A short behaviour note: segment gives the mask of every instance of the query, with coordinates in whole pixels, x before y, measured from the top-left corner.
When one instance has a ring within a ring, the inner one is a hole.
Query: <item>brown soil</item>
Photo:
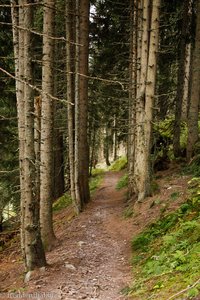
[[[131,272],[131,242],[132,237],[140,232],[147,225],[170,211],[177,209],[186,197],[186,188],[189,177],[177,175],[175,170],[171,169],[161,173],[157,181],[160,188],[160,192],[152,197],[147,198],[143,203],[138,203],[134,205],[133,218],[124,219],[123,214],[128,203],[125,201],[125,190],[118,191],[114,188],[122,174],[121,172],[107,172],[103,181],[86,210],[77,217],[73,218],[73,210],[69,208],[55,215],[55,229],[59,244],[55,249],[47,254],[48,266],[32,273],[29,281],[25,284],[23,281],[23,265],[20,256],[19,243],[19,239],[16,238],[11,250],[8,249],[0,258],[0,299],[18,298],[26,300],[29,299],[38,299],[71,300],[86,299],[90,300],[95,299],[108,300],[129,299],[119,292],[130,283],[132,279]],[[171,196],[176,194],[176,199]],[[133,203],[128,204],[132,207]],[[9,294],[10,291],[15,294]]]

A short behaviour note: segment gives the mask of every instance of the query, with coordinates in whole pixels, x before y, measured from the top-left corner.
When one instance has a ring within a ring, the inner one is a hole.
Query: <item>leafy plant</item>
[[[130,288],[129,294],[137,296],[140,295],[140,299],[154,298],[156,292],[156,299],[161,299],[168,298],[162,295],[168,295],[170,288],[175,286],[177,291],[182,290],[186,287],[191,285],[196,281],[199,276],[200,263],[199,259],[200,247],[200,224],[199,207],[194,200],[198,202],[199,180],[191,180],[189,187],[191,191],[191,196],[176,212],[168,215],[154,223],[132,240],[133,257],[132,261],[133,265],[134,278],[134,282]],[[187,291],[187,297],[191,298],[196,297],[199,293],[199,287],[196,286]]]

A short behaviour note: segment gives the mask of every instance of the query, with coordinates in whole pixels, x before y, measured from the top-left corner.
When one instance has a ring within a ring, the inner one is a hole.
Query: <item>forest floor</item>
[[[19,237],[18,235],[10,248],[4,250],[0,256],[0,299],[20,298],[25,300],[30,299],[78,300],[79,299],[89,299],[112,300],[129,299],[125,296],[120,291],[132,282],[131,267],[131,239],[149,224],[166,212],[175,210],[181,203],[185,201],[187,183],[190,177],[177,175],[176,171],[173,168],[168,171],[160,173],[158,180],[159,189],[158,194],[153,197],[146,199],[144,203],[139,203],[134,206],[134,217],[125,219],[124,214],[127,208],[126,195],[126,189],[116,190],[116,185],[123,173],[121,172],[106,172],[101,185],[95,193],[85,211],[78,217],[74,217],[71,207],[55,213],[55,231],[59,242],[55,249],[47,254],[48,266],[32,273],[27,283],[24,283],[24,271],[22,261],[20,256]],[[178,193],[182,196],[170,202],[168,200],[173,193]],[[159,205],[157,200],[159,197]]]

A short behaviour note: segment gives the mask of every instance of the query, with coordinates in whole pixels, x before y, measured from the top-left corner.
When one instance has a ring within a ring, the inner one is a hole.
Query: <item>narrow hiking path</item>
[[[49,299],[60,300],[96,299],[109,300],[128,299],[119,292],[131,281],[131,270],[130,263],[131,253],[130,242],[132,227],[132,221],[123,218],[123,211],[125,206],[124,197],[125,199],[124,191],[117,191],[115,187],[122,173],[120,172],[107,172],[100,187],[96,192],[86,209],[79,217],[75,218],[69,223],[62,226],[62,230],[58,231],[58,236],[60,243],[52,252],[48,253],[47,257],[49,265],[45,271],[32,275],[32,279],[28,282],[28,288],[25,293],[30,294],[39,293],[49,293],[41,299]],[[29,299],[24,297],[20,299]]]
[[[24,269],[20,251],[20,239],[19,234],[13,239],[10,247],[4,249],[0,254],[0,298],[5,300],[13,298],[19,298],[23,300],[33,299],[42,300],[52,299],[55,300],[72,300],[85,299],[116,300],[129,299],[120,293],[121,289],[127,286],[133,281],[130,262],[131,256],[131,245],[130,240],[150,224],[179,208],[181,204],[185,202],[188,197],[188,182],[192,177],[189,175],[181,175],[179,166],[173,164],[168,170],[157,173],[157,181],[158,189],[153,196],[146,198],[144,202],[134,204],[134,217],[126,219],[123,218],[123,213],[126,206],[125,199],[125,190],[118,191],[114,188],[119,179],[124,174],[121,172],[107,172],[101,185],[92,198],[85,211],[78,216],[74,218],[74,213],[71,206],[60,211],[54,214],[54,223],[56,235],[58,238],[58,244],[55,249],[47,254],[48,267],[32,272],[30,279],[27,283],[23,282],[24,277],[23,275]],[[131,299],[141,300],[140,295],[131,297]],[[15,294],[8,294],[11,290]]]

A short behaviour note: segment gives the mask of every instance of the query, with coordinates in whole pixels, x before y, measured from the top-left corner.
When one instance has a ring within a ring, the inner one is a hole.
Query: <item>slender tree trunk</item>
[[[113,129],[113,160],[115,161],[117,158],[117,136],[116,121],[116,114],[114,114]]]
[[[67,81],[67,90],[68,112],[68,133],[69,155],[70,179],[70,187],[71,195],[77,214],[79,211],[79,206],[76,201],[75,186],[75,105],[75,48],[75,23],[76,25],[75,18],[75,2],[72,0],[68,0],[66,3],[66,37],[67,41],[66,46],[66,59]]]
[[[146,139],[145,137],[146,145],[146,155],[145,159],[146,169],[146,195],[149,195],[151,192],[151,166],[150,155],[151,149],[152,131],[153,115],[154,99],[156,82],[157,66],[157,58],[159,38],[159,18],[160,0],[154,0],[152,3],[152,9],[151,24],[149,48],[148,68],[147,75],[146,89],[145,110],[145,131]]]
[[[79,87],[79,177],[79,186],[81,193],[81,200],[82,206],[89,202],[90,197],[89,186],[89,151],[87,130],[88,116],[88,68],[89,46],[89,0],[80,0],[79,20],[80,24],[79,29]]]
[[[23,27],[24,18],[23,1],[12,0],[11,3],[12,25],[13,35],[14,54],[15,66],[16,86],[17,109],[18,123],[18,128],[19,150],[19,157],[20,179],[20,192],[21,202],[20,200],[21,208],[21,245],[23,257],[25,258],[25,254],[24,243],[25,245],[24,236],[24,209],[25,211],[24,204],[24,198],[25,200],[24,191],[24,137],[25,139],[24,125],[25,121],[24,116],[24,84],[20,81],[24,79],[24,32],[21,28]]]
[[[188,116],[189,98],[189,82],[191,66],[191,43],[189,44],[187,44],[186,51],[185,73],[184,84],[183,100],[182,109],[181,118],[183,121],[187,121]]]
[[[68,116],[69,148],[71,187],[71,194],[78,214],[83,209],[85,204],[88,202],[90,197],[89,192],[89,150],[87,137],[88,107],[88,65],[89,43],[89,0],[76,0],[75,2],[71,1],[67,1],[66,6],[66,14],[67,18],[66,23],[67,45],[66,47],[67,53],[67,80]]]
[[[34,98],[34,141],[35,159],[35,195],[39,202],[40,202],[40,150],[41,142],[40,144],[41,138],[41,96],[38,96]]]
[[[110,159],[109,161],[110,155],[110,138],[109,133],[108,124],[106,124],[105,132],[104,147],[104,154],[107,167],[108,166],[110,166]]]
[[[17,106],[18,110],[18,121],[19,143],[20,176],[21,196],[21,238],[22,250],[27,271],[46,265],[45,255],[42,244],[40,233],[39,210],[39,200],[35,195],[35,164],[34,141],[34,100],[32,88],[30,86],[33,77],[32,68],[32,38],[30,30],[33,22],[33,13],[31,3],[31,1],[19,1],[19,10],[17,11],[15,6],[17,2],[13,0],[12,5],[13,37],[14,43],[15,66],[17,80],[16,84]],[[18,23],[20,28],[18,29],[17,25]]]
[[[75,50],[75,132],[74,153],[74,161],[75,159],[74,167],[75,195],[77,210],[79,214],[81,212],[83,208],[83,204],[81,198],[81,192],[79,183],[80,158],[79,159],[80,154],[80,150],[79,145],[80,147],[79,132],[80,123],[79,120],[80,116],[78,115],[80,114],[79,109],[80,103],[79,105],[80,99],[80,88],[79,67],[79,59],[80,51],[79,47],[80,23],[80,12],[79,8],[80,4],[80,0],[75,0],[75,16],[76,14],[75,23],[75,43],[76,41]]]
[[[135,141],[136,145],[135,149],[134,172],[135,185],[136,193],[138,196],[138,201],[143,200],[147,194],[149,185],[147,181],[148,179],[147,175],[146,162],[146,142],[145,137],[146,139],[145,132],[145,95],[146,91],[147,69],[148,64],[149,44],[149,1],[144,1],[143,8],[142,36],[141,61],[139,84],[136,103],[136,129],[135,127],[136,133],[136,139]]]
[[[63,133],[58,130],[60,129],[55,129],[54,140],[54,174],[53,179],[54,177],[54,187],[53,198],[54,200],[60,197],[64,194],[65,189],[64,182],[64,162],[63,153],[64,149],[63,140]]]
[[[92,174],[92,169],[95,168],[95,162],[97,158],[97,155],[95,154],[96,146],[96,135],[95,120],[93,122],[93,127],[92,125],[90,136],[91,136],[90,141],[91,148],[90,153],[91,153],[90,156],[90,161],[89,176],[93,175]]]
[[[192,62],[192,74],[191,93],[191,97],[189,110],[188,117],[188,129],[187,150],[187,160],[190,161],[194,154],[194,151],[195,145],[198,140],[198,118],[199,108],[200,86],[200,63],[199,65],[200,57],[200,0],[198,0],[197,3],[197,13],[196,26],[195,45]]]
[[[151,138],[153,115],[153,111],[155,87],[157,66],[158,37],[159,21],[159,10],[160,0],[150,1],[143,1],[143,13],[142,24],[138,21],[137,29],[142,30],[142,35],[141,50],[137,47],[136,51],[139,51],[139,55],[141,63],[139,73],[137,70],[137,91],[135,107],[136,114],[131,116],[135,118],[135,127],[134,150],[133,152],[134,158],[133,174],[131,175],[133,179],[130,185],[131,189],[130,192],[133,193],[133,188],[137,195],[138,201],[142,201],[151,192],[150,185],[151,181],[150,166],[150,158]],[[135,78],[136,75],[132,75],[131,78]],[[138,38],[137,36],[137,45],[139,45]],[[137,4],[141,6],[141,2]]]
[[[129,180],[128,187],[129,197],[131,197],[135,191],[134,184],[134,171],[135,149],[136,143],[135,139],[136,117],[136,106],[137,86],[138,64],[138,25],[139,27],[138,18],[138,5],[139,5],[138,1],[130,0],[130,16],[131,20],[130,25],[130,56],[129,75],[130,79],[129,92],[129,121],[128,144],[128,171],[129,177],[128,175]]]
[[[54,54],[54,42],[52,38],[51,38],[54,34],[54,29],[55,1],[53,0],[50,1],[46,0],[44,3],[43,32],[43,55],[42,78],[42,102],[41,113],[42,117],[41,122],[41,168],[40,166],[41,178],[40,192],[41,200],[41,208],[40,212],[42,240],[44,245],[47,250],[49,250],[54,246],[56,238],[53,229],[52,212],[53,190],[53,121],[54,105],[53,101],[50,96],[54,94],[53,62]]]
[[[182,28],[181,32],[180,53],[179,63],[178,74],[178,81],[177,90],[176,101],[175,118],[174,127],[173,142],[173,146],[174,156],[177,157],[181,155],[180,139],[181,129],[181,117],[182,107],[184,92],[185,70],[186,60],[186,37],[188,29],[187,29],[189,21],[189,10],[190,0],[185,0],[184,2],[183,15]]]

